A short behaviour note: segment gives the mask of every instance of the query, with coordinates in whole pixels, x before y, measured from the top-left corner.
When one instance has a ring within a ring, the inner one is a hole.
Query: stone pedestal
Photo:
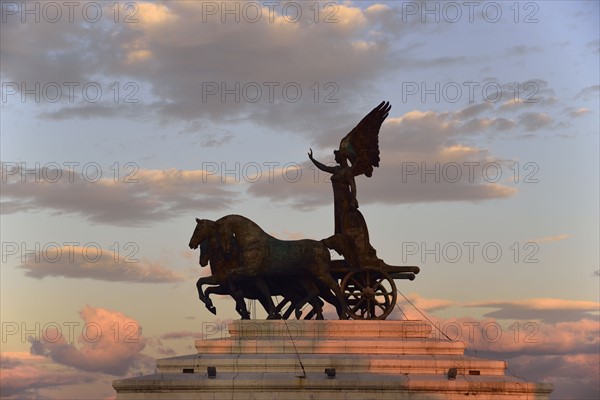
[[[410,399],[548,399],[553,388],[550,384],[526,382],[522,379],[505,376],[506,362],[466,356],[464,343],[430,339],[431,325],[422,321],[271,321],[247,320],[231,322],[228,327],[230,338],[195,340],[197,354],[168,358],[157,360],[158,374],[113,381],[118,400],[165,399],[257,399],[321,399],[325,400]],[[216,376],[208,377],[207,367],[215,367]],[[449,380],[448,371],[455,369],[456,377]],[[335,369],[335,376],[331,371],[328,377],[326,369]]]

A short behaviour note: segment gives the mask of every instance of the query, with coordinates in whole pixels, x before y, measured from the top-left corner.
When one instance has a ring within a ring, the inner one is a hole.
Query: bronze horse
[[[323,319],[322,310],[323,303],[317,296],[321,295],[329,302],[335,305],[338,299],[328,291],[320,291],[307,274],[294,276],[293,279],[285,278],[256,278],[260,280],[260,284],[247,280],[240,282],[230,282],[218,284],[217,276],[222,276],[221,270],[227,271],[227,266],[224,259],[220,255],[223,250],[216,247],[211,248],[210,240],[206,239],[200,243],[200,265],[204,267],[210,261],[212,276],[198,280],[198,291],[201,299],[209,311],[216,315],[216,310],[210,298],[210,294],[231,295],[236,301],[236,310],[243,319],[250,319],[250,315],[244,303],[244,298],[254,299],[259,301],[268,314],[268,319],[287,319],[294,310],[298,320],[302,315],[302,307],[307,303],[311,304],[312,308],[304,318],[309,319],[314,316],[318,319]],[[269,295],[283,296],[284,300],[275,307]],[[207,283],[214,284],[204,291],[204,299],[202,300],[202,285]],[[282,316],[280,313],[289,303],[290,305]],[[266,284],[267,292],[258,288]]]
[[[238,312],[242,311],[244,292],[238,288],[242,282],[244,286],[251,280],[256,288],[270,304],[268,308],[273,309],[270,290],[266,282],[300,276],[309,276],[317,286],[330,290],[335,294],[337,314],[341,319],[346,318],[344,297],[338,284],[329,271],[330,259],[329,248],[347,251],[348,239],[339,234],[321,241],[307,239],[287,241],[277,239],[269,235],[251,220],[239,215],[229,215],[214,221],[196,219],[197,225],[190,240],[189,247],[196,250],[204,241],[211,248],[211,268],[213,259],[219,267],[213,270],[213,276],[198,279],[197,286],[200,300],[205,301],[205,295],[202,291],[202,285],[207,284],[218,285],[235,299]],[[206,257],[201,256],[201,262],[207,262]]]

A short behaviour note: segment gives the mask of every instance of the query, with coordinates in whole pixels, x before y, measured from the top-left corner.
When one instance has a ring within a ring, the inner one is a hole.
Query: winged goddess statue
[[[314,159],[312,150],[307,154],[316,167],[323,171],[331,174],[331,179],[334,195],[334,210],[335,234],[348,234],[364,244],[357,243],[358,247],[362,247],[374,256],[374,251],[368,242],[368,233],[362,215],[358,210],[355,177],[363,174],[371,178],[373,171],[373,167],[379,167],[380,156],[379,145],[379,131],[382,124],[388,115],[391,108],[389,102],[383,101],[368,114],[341,140],[339,149],[334,151],[336,166],[327,166]]]

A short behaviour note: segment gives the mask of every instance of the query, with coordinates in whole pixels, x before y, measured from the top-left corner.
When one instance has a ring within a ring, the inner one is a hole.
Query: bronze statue
[[[363,174],[368,177],[372,177],[373,167],[379,167],[379,131],[382,124],[388,115],[391,108],[390,102],[382,102],[361,120],[357,126],[353,129],[341,140],[339,149],[334,151],[335,160],[338,165],[333,167],[324,165],[313,158],[312,148],[308,154],[311,161],[321,170],[331,174],[331,179],[334,195],[334,233],[339,234],[346,234],[354,237],[361,258],[376,258],[376,253],[368,239],[368,231],[362,215],[358,210],[358,202],[356,198],[356,189],[355,176]]]
[[[360,121],[358,125],[341,140],[339,149],[334,152],[337,166],[327,166],[315,160],[311,148],[308,156],[319,169],[330,174],[334,195],[334,235],[320,241],[310,240],[282,241],[267,234],[256,224],[243,216],[229,215],[214,221],[196,219],[197,225],[189,244],[192,249],[201,248],[200,263],[203,267],[210,263],[212,276],[199,279],[197,283],[199,298],[212,313],[217,312],[209,297],[211,293],[232,295],[236,302],[236,309],[242,318],[250,318],[244,299],[258,299],[268,313],[268,318],[288,318],[293,311],[298,319],[303,313],[301,307],[308,303],[312,308],[304,318],[322,318],[322,306],[325,301],[335,306],[339,318],[370,319],[385,319],[394,308],[397,296],[394,279],[414,279],[420,268],[412,266],[392,266],[377,257],[375,249],[371,246],[366,222],[358,207],[355,177],[361,175],[372,176],[373,167],[379,167],[379,129],[392,108],[388,102],[382,102]],[[333,249],[343,256],[344,260],[331,260],[328,249]],[[281,295],[285,299],[276,306],[272,300],[272,295]],[[204,284],[213,285],[203,292],[202,288]],[[290,304],[281,317],[280,313],[286,304]]]

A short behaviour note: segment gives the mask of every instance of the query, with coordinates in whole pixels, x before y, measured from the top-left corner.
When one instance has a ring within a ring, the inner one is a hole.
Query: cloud
[[[476,302],[465,304],[466,307],[496,308],[497,310],[486,313],[486,317],[501,319],[536,320],[551,323],[578,321],[584,319],[598,320],[598,311],[600,311],[600,303],[589,301],[579,301],[548,298],[537,298],[531,299],[505,302],[501,301]]]
[[[401,67],[390,48],[390,39],[409,28],[406,24],[394,24],[395,32],[388,29],[391,19],[397,20],[401,14],[397,8],[382,12],[382,6],[373,5],[367,11],[350,3],[337,4],[333,7],[322,7],[316,24],[314,4],[298,2],[284,10],[284,4],[272,7],[257,3],[248,9],[243,2],[231,3],[241,9],[237,16],[222,14],[225,3],[212,3],[217,9],[213,15],[206,7],[207,2],[138,2],[135,17],[137,23],[110,23],[110,30],[104,23],[68,23],[65,18],[55,24],[21,23],[19,18],[8,18],[3,35],[3,81],[32,83],[39,82],[100,82],[103,86],[115,81],[121,83],[132,82],[139,87],[138,104],[90,103],[84,104],[78,90],[75,102],[61,101],[53,105],[45,104],[43,117],[57,119],[121,116],[158,119],[162,121],[187,121],[204,120],[219,124],[226,121],[248,121],[304,131],[313,124],[305,115],[315,115],[320,121],[332,110],[322,106],[325,98],[360,98],[369,85]],[[301,88],[302,94],[298,103],[287,100],[293,93],[287,85]],[[114,15],[109,3],[101,3],[103,15]],[[226,90],[235,90],[235,94],[224,95]]]
[[[432,304],[439,304],[444,307],[426,309],[422,308],[434,326],[432,337],[446,339],[445,334],[452,340],[463,341],[470,351],[490,355],[496,358],[509,358],[521,356],[574,356],[581,355],[598,356],[598,347],[600,343],[600,327],[598,318],[590,314],[584,315],[578,314],[579,319],[565,321],[561,319],[562,311],[575,311],[585,309],[598,309],[598,303],[557,299],[529,299],[517,303],[556,313],[560,318],[549,318],[545,321],[537,319],[523,319],[521,314],[506,315],[499,318],[487,313],[481,318],[464,317],[442,318],[435,316],[436,309],[441,311],[446,305],[456,307],[461,304],[441,299],[433,299]],[[422,315],[400,298],[398,302],[408,319],[423,319]],[[512,302],[479,301],[464,305],[470,307],[511,304]],[[431,299],[422,299],[417,295],[411,295],[416,301],[412,303],[418,306],[419,302],[427,304]],[[389,317],[391,319],[402,319],[402,313],[395,309]]]
[[[203,147],[216,147],[224,144],[230,142],[233,137],[234,136],[230,134],[222,137],[217,137],[216,135],[212,134],[205,134],[202,136],[201,145]]]
[[[493,109],[493,105],[489,102],[483,102],[483,103],[471,105],[457,112],[456,116],[460,119],[472,118],[481,113]]]
[[[537,46],[517,45],[518,46],[513,46],[507,49],[506,53],[510,56],[513,55],[519,55],[517,56],[528,55],[534,53],[539,53],[543,52],[543,48],[541,46]]]
[[[554,384],[554,390],[550,398],[559,399],[570,399],[574,400],[587,399],[595,399],[600,397],[600,385],[596,377],[600,376],[600,358],[598,354],[581,355],[541,356],[536,355],[532,356],[527,355],[515,357],[509,360],[509,372],[519,376],[526,376],[528,380],[548,382]]]
[[[541,112],[527,112],[519,116],[519,121],[526,131],[533,132],[550,126],[554,120],[551,116],[545,113]]]
[[[169,169],[163,170],[128,169],[126,176],[100,178],[96,174],[100,167],[78,170],[72,166],[62,167],[55,163],[24,167],[37,172],[27,175],[21,164],[3,162],[2,167],[2,208],[4,214],[49,210],[58,215],[70,214],[78,215],[94,222],[125,226],[134,226],[145,225],[174,217],[184,212],[203,210],[215,210],[227,208],[236,201],[237,194],[232,185],[224,184],[220,178],[210,171]]]
[[[39,279],[47,277],[85,278],[113,282],[162,283],[178,282],[185,279],[171,270],[147,261],[140,261],[131,256],[127,259],[120,259],[116,253],[91,245],[87,247],[71,246],[51,247],[28,256],[24,263],[18,266],[25,271],[26,276]]]
[[[200,332],[186,331],[177,331],[175,332],[171,332],[165,333],[161,335],[160,336],[161,339],[169,340],[176,339],[196,339],[202,337],[202,333]]]
[[[47,358],[26,353],[10,352],[11,353],[4,352],[0,354],[0,395],[4,397],[15,396],[15,395],[30,398],[35,395],[34,391],[41,389],[59,386],[81,384],[93,382],[97,379],[90,374],[54,368],[46,359]]]
[[[525,108],[530,108],[542,107],[546,109],[558,103],[558,99],[554,91],[550,86],[548,82],[542,79],[531,79],[526,81],[515,83],[502,84],[497,87],[495,91],[491,91],[489,95],[493,100],[500,105],[499,110],[507,112],[514,111],[518,111]],[[496,98],[496,93],[500,93],[500,97]],[[490,84],[497,84],[493,79]]]
[[[227,326],[234,320],[230,319],[223,319],[217,318],[209,322],[207,321],[203,322],[203,331],[190,331],[188,330],[167,332],[160,335],[158,339],[165,340],[198,339],[205,338],[215,337],[214,334],[220,337],[229,336]]]
[[[468,62],[467,57],[461,56],[442,56],[444,57],[428,58],[409,58],[403,59],[398,61],[402,67],[406,68],[419,69],[424,69],[431,68],[429,69],[448,67],[456,65],[463,65]]]
[[[432,312],[448,308],[456,304],[455,302],[446,299],[426,298],[422,297],[416,293],[412,293],[406,296],[416,308],[428,312]],[[400,298],[399,301],[403,301]]]
[[[582,116],[591,112],[592,111],[584,107],[581,108],[569,110],[569,116],[573,118],[576,118]]]
[[[85,327],[77,341],[78,347],[73,343],[68,343],[66,338],[54,332],[49,332],[50,328],[42,335],[39,342],[30,337],[32,354],[47,357],[59,364],[90,372],[100,372],[112,375],[122,376],[135,366],[143,365],[147,368],[152,367],[152,359],[140,353],[146,345],[146,339],[142,335],[139,322],[119,312],[105,309],[92,307],[87,305],[79,313],[85,323]]]
[[[83,102],[80,94],[74,103],[65,101],[41,106],[41,117],[53,119],[120,117],[143,120],[153,119],[163,123],[201,123],[206,130],[229,123],[250,122],[264,129],[309,136],[317,143],[324,146],[322,136],[356,113],[352,112],[373,101],[370,95],[378,84],[397,77],[399,72],[447,67],[481,61],[454,55],[424,57],[420,49],[427,45],[409,38],[409,34],[437,32],[452,29],[452,24],[422,23],[419,17],[402,15],[402,7],[374,3],[363,9],[360,3],[344,2],[333,7],[324,5],[316,23],[314,4],[300,1],[299,21],[290,22],[290,9],[284,12],[281,5],[271,8],[258,3],[251,7],[252,15],[261,15],[255,22],[242,12],[226,15],[222,13],[225,3],[210,3],[217,8],[214,13],[208,12],[205,2],[184,2],[140,2],[136,15],[137,23],[111,24],[109,30],[102,24],[67,23],[49,24],[22,23],[16,18],[9,18],[6,25],[3,72],[6,81],[21,82],[100,82],[108,94],[112,83],[134,83],[139,90],[136,96],[139,103]],[[532,79],[513,87],[514,83],[500,85],[501,101],[507,102],[517,93],[527,101],[520,105],[530,107],[548,105],[555,101],[552,90],[544,80]],[[485,129],[500,131],[514,129],[515,121],[498,117],[470,121],[461,127],[472,130]],[[209,132],[201,135],[199,142],[205,146],[218,146],[232,139],[233,134],[216,135]],[[465,109],[461,118],[471,117],[489,107],[488,103]],[[539,129],[540,117],[533,115],[524,119],[529,131]],[[512,52],[529,53],[540,49],[535,46],[522,45],[511,48]],[[104,15],[114,15],[109,3],[102,3]],[[302,94],[297,102],[289,98],[299,87]],[[245,8],[239,1],[232,7]],[[526,103],[533,96],[537,103]],[[18,39],[21,46],[10,45]],[[353,99],[343,104],[341,99]]]
[[[531,240],[533,242],[535,242],[540,243],[562,241],[572,236],[568,234],[560,234],[558,235],[543,237]]]
[[[399,117],[390,117],[382,127],[380,137],[382,168],[359,186],[359,202],[393,204],[448,201],[481,201],[506,198],[516,195],[517,189],[494,177],[509,174],[507,161],[493,156],[488,149],[475,145],[479,139],[493,137],[516,137],[552,126],[554,120],[549,114],[538,112],[526,112],[513,119],[493,115],[495,106],[487,101],[455,111],[410,111]],[[214,171],[206,170],[136,170],[132,177],[137,183],[115,182],[107,176],[92,184],[83,173],[74,172],[55,183],[44,181],[36,183],[29,178],[24,184],[20,164],[3,162],[3,210],[6,214],[47,210],[57,214],[76,214],[95,222],[126,226],[141,225],[174,217],[182,212],[225,209],[239,201],[240,190],[246,187],[248,194],[281,202],[287,200],[296,208],[307,210],[330,203],[331,195],[325,175],[307,161],[299,165],[299,180],[293,177],[293,168],[275,171],[276,181],[265,179],[246,185],[234,185],[236,179],[220,179]],[[317,122],[320,105],[313,104],[297,112],[313,114],[304,122],[312,124],[311,135],[321,134],[310,140],[321,148],[336,148],[343,132],[349,131],[361,117],[341,106]],[[233,138],[229,130],[218,134],[203,131],[207,125],[203,122],[191,121],[180,134],[201,132],[200,142],[207,146],[218,146]],[[282,126],[287,130],[291,126],[286,105],[274,103],[269,109],[282,109],[275,119],[270,119],[271,127]],[[553,94],[544,80],[531,80],[540,94]],[[57,168],[43,166],[38,175],[55,177]],[[263,108],[254,114],[265,112]],[[340,121],[349,121],[340,126]]]
[[[529,309],[540,310],[585,310],[587,311],[600,310],[600,303],[589,301],[581,301],[552,298],[534,298],[532,299],[511,301],[509,302],[497,302],[493,301],[469,303],[468,306],[475,307],[484,307],[515,306]]]
[[[594,39],[594,40],[588,43],[587,43],[586,47],[596,54],[600,54],[600,39]]]
[[[431,337],[446,340],[445,334],[452,340],[462,341],[466,346],[466,355],[503,360],[508,362],[508,374],[517,376],[529,381],[554,383],[555,387],[552,397],[577,400],[585,398],[596,398],[600,384],[600,325],[597,317],[590,314],[577,313],[583,310],[597,310],[600,304],[596,302],[559,299],[529,299],[511,302],[481,301],[464,304],[461,306],[497,306],[506,307],[506,305],[556,314],[559,318],[546,318],[546,322],[538,319],[521,319],[522,315],[517,313],[497,319],[488,313],[482,318],[463,317],[449,318],[437,318],[435,307],[427,309],[421,305],[432,303],[457,307],[462,305],[448,300],[422,298],[418,295],[412,294],[408,296],[415,305],[425,311],[434,326]],[[422,315],[400,299],[399,304],[408,319],[423,319]],[[579,319],[564,321],[562,317],[564,312],[572,312]],[[393,319],[405,318],[396,308],[388,318]]]
[[[506,162],[491,156],[488,150],[468,143],[476,136],[496,134],[517,125],[517,122],[495,118],[475,117],[485,111],[489,106],[470,107],[456,112],[411,111],[400,117],[391,117],[383,125],[380,132],[381,168],[375,171],[372,178],[357,177],[357,195],[359,203],[384,203],[393,204],[446,201],[479,201],[511,197],[518,191],[514,188],[500,183],[501,170]],[[289,201],[292,206],[305,210],[331,203],[331,189],[327,174],[318,170],[310,161],[302,162],[294,171],[277,171],[274,182],[261,181],[249,186],[248,193],[255,196],[268,198],[276,202]],[[320,155],[314,156],[322,162],[331,164],[331,156],[323,160]],[[330,141],[338,140],[343,136],[339,133],[332,135]]]
[[[587,100],[596,97],[600,91],[600,85],[591,85],[580,90],[576,96],[575,95],[575,99],[579,99],[581,98],[585,100]]]

